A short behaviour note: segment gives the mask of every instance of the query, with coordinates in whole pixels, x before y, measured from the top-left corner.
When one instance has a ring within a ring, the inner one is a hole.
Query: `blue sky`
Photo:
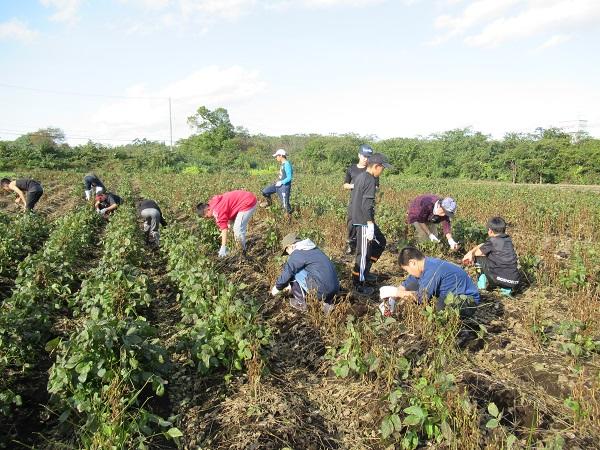
[[[139,137],[169,141],[169,96],[172,100],[174,140],[190,135],[186,120],[199,106],[226,107],[234,124],[244,126],[254,133],[270,134],[351,132],[382,137],[425,135],[465,126],[498,137],[512,131],[532,131],[537,127],[561,126],[573,131],[582,123],[590,134],[600,137],[600,58],[600,1],[596,0],[81,0],[33,0],[16,2],[1,0],[0,5],[0,138],[13,139],[19,134],[49,126],[62,128],[73,145],[90,139],[116,145]]]

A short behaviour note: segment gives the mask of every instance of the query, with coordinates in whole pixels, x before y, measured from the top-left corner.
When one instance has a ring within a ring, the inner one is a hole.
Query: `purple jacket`
[[[424,195],[418,196],[410,202],[408,210],[408,218],[407,220],[409,224],[417,223],[442,223],[444,234],[448,234],[451,233],[451,228],[449,216],[437,216],[433,214],[433,211],[435,203],[441,200],[441,197],[431,194],[426,194]]]

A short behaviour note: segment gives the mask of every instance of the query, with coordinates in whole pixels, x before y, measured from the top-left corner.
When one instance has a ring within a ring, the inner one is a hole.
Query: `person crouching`
[[[339,280],[335,267],[329,258],[309,239],[302,239],[293,232],[284,237],[281,243],[283,254],[288,254],[289,256],[271,291],[272,296],[276,296],[284,290],[289,290],[292,295],[290,302],[291,306],[302,311],[306,311],[307,307],[306,297],[309,292],[314,292],[318,299],[323,302],[322,308],[325,314],[329,314],[333,307],[333,301],[340,288]]]

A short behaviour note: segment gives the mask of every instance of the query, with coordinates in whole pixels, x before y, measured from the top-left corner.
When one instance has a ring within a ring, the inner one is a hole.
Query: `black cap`
[[[380,153],[374,153],[369,159],[368,164],[370,165],[377,164],[381,165],[385,168],[390,168],[392,167],[388,160],[386,156]]]

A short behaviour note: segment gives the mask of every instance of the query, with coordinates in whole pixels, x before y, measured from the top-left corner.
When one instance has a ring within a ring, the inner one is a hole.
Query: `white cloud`
[[[234,123],[246,126],[250,131],[276,135],[294,133],[341,133],[352,132],[364,135],[375,134],[381,138],[423,135],[472,126],[475,130],[501,137],[508,131],[532,131],[537,127],[560,126],[562,122],[580,116],[594,123],[598,123],[600,116],[596,107],[600,99],[600,89],[596,86],[583,86],[579,83],[531,82],[533,83],[470,80],[458,81],[414,81],[368,80],[361,86],[353,86],[346,90],[329,90],[325,92],[304,93],[285,98],[266,92],[250,103],[242,104],[230,109]],[[600,135],[600,125],[588,130],[593,134]],[[279,105],[294,105],[282,109]]]
[[[478,0],[469,2],[459,14],[444,14],[436,18],[435,25],[437,29],[442,30],[442,34],[435,37],[432,43],[438,44],[456,36],[463,36],[466,44],[479,47],[490,47],[497,46],[506,42],[530,37],[538,35],[577,32],[586,27],[594,27],[600,25],[600,1],[596,0]]]
[[[226,68],[211,66],[195,72],[184,78],[156,90],[149,90],[142,84],[129,87],[126,96],[135,98],[118,100],[103,106],[90,117],[91,124],[81,124],[80,127],[97,129],[96,136],[109,136],[113,139],[129,139],[146,137],[153,140],[168,140],[169,136],[168,96],[172,98],[173,125],[174,140],[187,136],[192,132],[187,125],[187,117],[194,114],[201,104],[210,108],[223,107],[228,109],[245,103],[254,98],[265,89],[265,83],[261,80],[257,71],[237,66]]]
[[[544,50],[561,44],[569,41],[573,38],[570,35],[558,34],[553,36],[547,40],[541,45],[538,48],[538,50]]]
[[[31,29],[24,23],[16,18],[13,18],[5,22],[0,23],[0,40],[15,40],[23,42],[29,42],[36,38],[40,34],[36,31]]]
[[[79,18],[78,13],[83,1],[84,0],[40,0],[40,2],[43,6],[55,9],[56,11],[50,18],[51,21],[70,23],[76,22]]]

